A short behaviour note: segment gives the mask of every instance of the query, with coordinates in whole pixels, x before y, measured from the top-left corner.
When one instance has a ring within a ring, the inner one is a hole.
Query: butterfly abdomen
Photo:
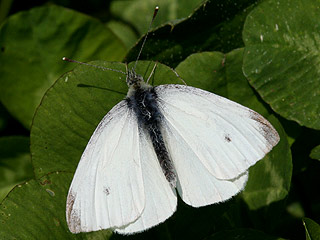
[[[157,102],[157,95],[153,88],[151,87],[146,89],[144,88],[140,88],[136,89],[134,93],[129,97],[126,100],[129,108],[133,110],[137,117],[140,131],[145,131],[149,136],[163,172],[168,182],[174,187],[176,186],[176,176],[173,164],[166,147],[163,138],[161,131],[161,124],[163,117],[162,113],[159,109]]]

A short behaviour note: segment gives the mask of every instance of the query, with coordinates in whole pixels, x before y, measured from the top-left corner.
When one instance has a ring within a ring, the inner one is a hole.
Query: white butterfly
[[[102,120],[94,132],[81,158],[68,193],[66,215],[70,231],[74,233],[94,231],[104,229],[112,229],[121,234],[131,234],[143,231],[164,221],[176,211],[177,192],[184,202],[194,207],[198,207],[225,201],[238,193],[245,187],[248,177],[248,168],[264,157],[279,142],[279,135],[270,123],[260,115],[252,110],[227,99],[197,88],[181,85],[162,85],[153,87],[145,82],[133,69],[127,72],[127,82],[129,89],[127,97],[111,109]]]

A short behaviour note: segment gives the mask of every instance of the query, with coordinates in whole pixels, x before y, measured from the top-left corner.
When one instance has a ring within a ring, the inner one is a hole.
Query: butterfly
[[[164,221],[176,211],[178,193],[185,203],[195,208],[225,201],[243,190],[248,178],[248,169],[267,154],[280,140],[278,133],[270,123],[258,113],[237,103],[212,93],[191,86],[172,84],[153,86],[148,83],[153,71],[146,82],[141,75],[136,73],[135,67],[126,71],[126,81],[129,89],[126,98],[114,106],[101,121],[92,135],[82,155],[70,187],[67,198],[66,215],[68,226],[72,233],[95,231],[103,229],[111,229],[121,234],[131,234],[143,231]]]

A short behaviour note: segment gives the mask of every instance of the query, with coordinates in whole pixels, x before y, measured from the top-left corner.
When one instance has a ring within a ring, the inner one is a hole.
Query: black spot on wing
[[[103,192],[107,195],[111,194],[110,193],[110,188],[108,187],[104,187]]]
[[[226,134],[225,137],[225,141],[230,142],[232,141],[229,135],[230,134]]]

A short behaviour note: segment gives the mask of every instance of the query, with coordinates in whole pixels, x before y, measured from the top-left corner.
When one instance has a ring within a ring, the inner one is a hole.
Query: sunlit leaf
[[[244,65],[243,69],[245,74],[254,88],[259,92],[259,94],[274,110],[285,118],[295,121],[301,125],[311,128],[320,129],[320,69],[319,65],[320,59],[320,0],[307,0],[303,1],[297,0],[282,0],[272,1],[268,0],[263,2],[248,15],[244,28],[243,37],[245,44]]]

